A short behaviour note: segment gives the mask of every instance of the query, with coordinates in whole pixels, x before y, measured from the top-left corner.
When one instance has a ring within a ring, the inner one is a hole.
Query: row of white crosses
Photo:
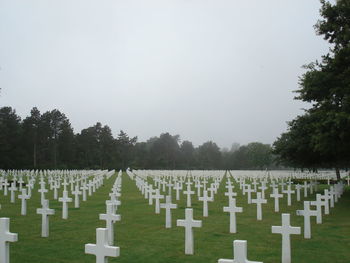
[[[69,193],[67,189],[67,185],[71,185],[71,191],[74,196],[74,207],[79,209],[80,205],[80,201],[79,197],[82,193],[82,200],[85,201],[87,200],[86,191],[89,190],[89,195],[96,191],[103,183],[104,177],[110,177],[114,172],[114,170],[108,172],[104,171],[99,171],[92,173],[91,171],[82,175],[72,175],[68,182],[67,178],[63,175],[63,181],[60,176],[54,177],[52,174],[48,179],[49,184],[51,189],[54,189],[54,199],[58,199],[59,202],[62,202],[62,218],[67,220],[68,216],[68,203],[72,202],[72,198],[69,197]],[[18,195],[18,198],[22,200],[21,211],[21,215],[26,215],[26,204],[27,200],[31,198],[31,193],[36,181],[33,177],[29,177],[26,188],[22,184],[26,182],[23,181],[21,176],[18,180],[14,174],[13,181],[9,189],[11,196],[10,202],[13,203],[15,202],[15,193],[17,190],[16,186],[18,182],[20,184],[21,194]],[[48,196],[44,196],[50,191],[46,187],[46,181],[43,175],[41,173],[40,177],[39,182],[40,187],[38,191],[41,197],[41,203],[42,207],[45,199],[46,200]],[[7,179],[2,179],[3,184],[4,188],[4,195],[6,195],[6,189]],[[62,197],[58,198],[58,190],[63,185],[63,190]],[[87,182],[87,178],[92,175],[93,178]],[[82,185],[80,188],[79,186],[80,181]]]
[[[194,251],[194,243],[193,228],[202,226],[202,221],[193,219],[193,212],[191,199],[191,195],[195,195],[197,193],[199,201],[203,202],[203,217],[208,217],[208,202],[214,201],[214,196],[217,192],[221,181],[223,177],[223,173],[218,174],[217,176],[211,177],[213,182],[209,185],[210,176],[200,176],[194,177],[187,173],[180,176],[174,176],[174,175],[167,177],[159,176],[155,176],[154,180],[154,185],[146,180],[149,175],[143,175],[137,172],[133,172],[127,171],[130,178],[135,181],[136,185],[144,197],[148,199],[149,205],[153,205],[153,200],[155,207],[155,213],[159,214],[161,209],[165,209],[165,228],[171,228],[171,210],[177,208],[177,204],[172,204],[172,190],[176,190],[176,201],[180,200],[180,192],[184,189],[183,193],[186,197],[187,205],[185,212],[185,219],[181,220],[177,220],[177,226],[185,227],[185,254],[193,255]],[[197,189],[197,191],[193,191],[190,186],[194,184]],[[160,202],[165,198],[165,204]],[[162,196],[161,191],[167,194]],[[208,191],[211,193],[209,197]]]
[[[157,188],[153,189],[154,185],[149,183],[141,177],[136,176],[136,184],[139,189],[146,199],[147,197],[150,205],[153,205],[153,201],[155,200],[155,213],[159,215],[160,209],[160,200],[164,199],[164,195],[160,194],[160,189],[156,186],[160,187],[160,182],[168,187],[167,193],[169,197],[167,201],[161,207],[169,207],[170,201],[171,199],[172,185],[176,191],[176,200],[177,202],[180,198],[179,190],[183,189],[183,184],[186,184],[186,190],[182,192],[186,195],[187,201],[187,207],[192,207],[191,196],[195,194],[195,191],[192,191],[191,186],[194,183],[189,179],[184,183],[182,176],[177,182],[176,177],[173,184],[171,181],[167,182],[158,178],[156,180],[155,187]],[[220,178],[214,179],[214,181],[206,191],[205,185],[207,182],[204,178],[203,183],[203,194],[197,197],[199,201],[203,202],[203,216],[206,217],[208,216],[208,202],[214,201],[214,196],[217,192],[219,186],[219,182],[222,177]],[[197,188],[200,188],[202,186],[199,178],[194,179]],[[169,210],[167,210],[167,215],[169,215]],[[208,191],[209,190],[211,194],[209,196]],[[202,193],[201,190],[197,192]],[[174,209],[174,207],[168,209]]]
[[[49,216],[55,214],[54,210],[49,208],[49,200],[45,199],[45,195],[48,191],[45,187],[44,173],[39,173],[40,177],[40,188],[38,192],[41,194],[41,203],[42,207],[37,209],[36,213],[42,215],[41,237],[49,237]],[[0,218],[0,263],[9,263],[9,242],[14,242],[18,240],[18,235],[9,232],[9,228],[10,218]],[[11,193],[11,202],[14,202],[15,198],[14,192],[18,189],[16,186],[18,182],[21,193],[17,197],[22,200],[21,207],[21,215],[26,215],[27,210],[26,201],[31,198],[31,191],[34,187],[35,183],[35,179],[31,176],[28,180],[27,187],[24,187],[22,177],[20,177],[17,182],[15,173],[10,175],[13,176],[13,181],[9,189]],[[62,213],[64,218],[68,218],[68,211],[67,202],[72,201],[68,196],[68,191],[64,189],[62,198],[59,198],[63,205]],[[98,173],[98,178],[96,181],[96,189],[102,185],[102,181],[104,176],[108,178],[114,174],[114,170],[109,172]],[[100,219],[105,219],[108,226],[109,215],[109,211],[113,211],[109,207],[116,209],[112,204],[107,206],[107,214],[105,218],[102,214]],[[2,185],[0,190],[4,190],[4,195],[8,195],[5,193],[7,178],[0,177],[1,185]],[[77,195],[78,188],[76,184],[73,194]],[[79,200],[75,199],[75,207],[79,207]],[[108,240],[112,243],[114,241]]]
[[[257,178],[253,178],[253,182],[250,184],[246,182],[244,177],[233,178],[239,182],[243,195],[247,194],[248,198],[248,204],[253,203],[257,205],[257,220],[262,220],[262,205],[267,203],[267,199],[265,199],[265,190],[269,189],[267,188],[267,178],[262,179],[259,184],[256,179]],[[287,205],[291,207],[292,199],[292,194],[297,194],[297,201],[300,201],[300,190],[302,186],[297,184],[295,187],[296,190],[292,190],[292,184],[289,177],[289,182],[285,183],[282,179],[280,183],[274,178],[271,182],[270,186],[273,190],[273,193],[269,196],[274,199],[274,206],[275,212],[279,212],[279,199],[283,197],[283,193],[287,195]],[[305,181],[304,186],[304,196],[307,197],[308,190],[309,188],[311,195],[315,189],[316,191],[317,183],[313,182],[309,184]],[[234,196],[237,194],[232,192],[232,186],[229,178],[226,187],[229,191],[224,194],[230,196]],[[252,199],[251,194],[256,192],[256,199]],[[279,187],[281,187],[281,193],[279,193]],[[261,190],[261,192],[257,192],[257,189]],[[260,183],[262,186],[257,187]],[[285,188],[286,184],[287,186],[286,190]]]
[[[96,263],[108,263],[108,257],[118,257],[120,254],[120,248],[114,245],[114,223],[121,220],[121,216],[118,214],[116,214],[118,207],[121,203],[118,199],[121,195],[122,178],[121,176],[123,172],[119,171],[118,175],[112,187],[111,192],[109,195],[111,199],[106,201],[106,213],[99,215],[100,220],[106,221],[106,228],[96,228],[96,244],[85,244],[85,254],[91,254],[96,256]]]
[[[322,206],[324,206],[325,214],[329,214],[329,200],[333,208],[334,204],[333,200],[340,197],[343,191],[343,187],[342,183],[339,183],[334,186],[331,186],[329,191],[328,189],[324,190],[324,195],[316,194],[316,201],[304,201],[304,210],[298,210],[297,215],[304,216],[304,238],[311,238],[311,231],[310,216],[317,216],[317,223],[322,223]],[[300,234],[301,230],[300,227],[294,227],[290,226],[290,214],[282,214],[282,227],[272,226],[272,233],[278,233],[282,235],[282,263],[291,263],[291,253],[290,234]],[[257,217],[261,219],[261,212],[259,206],[260,203],[265,203],[266,200],[261,200],[261,193],[257,193],[257,198],[255,201],[258,205]],[[274,188],[274,192],[271,197],[276,197],[278,194],[278,190],[276,191],[277,188]],[[316,206],[317,210],[314,211],[310,210],[310,204]],[[220,260],[218,261],[222,263],[231,261]],[[251,262],[242,260],[236,262]],[[290,187],[288,187],[287,193],[290,192]],[[278,205],[275,205],[275,212],[277,207],[278,212]],[[247,259],[246,258],[246,251],[243,258]],[[230,186],[230,182],[228,179],[228,186]],[[290,202],[288,199],[288,203]]]
[[[284,263],[291,262],[290,237],[291,234],[300,234],[300,227],[294,227],[290,226],[289,214],[282,214],[282,227],[272,227],[272,232],[282,234],[282,262]],[[229,207],[224,207],[224,212],[230,212],[230,232],[235,233],[236,231],[235,212],[242,212],[242,208],[236,206],[235,200],[233,197],[237,194],[232,192],[232,185],[228,180],[228,186],[227,184],[228,192],[224,194],[229,197]],[[334,193],[333,200],[339,195],[340,191],[335,191],[332,186],[330,190],[331,191],[325,190],[325,195],[323,196],[319,194],[316,195],[316,201],[312,201],[311,203],[316,206],[318,211],[315,215],[320,214],[320,207],[324,204],[326,212],[329,209],[325,201],[320,200],[323,199],[331,200],[333,195],[328,193]],[[263,197],[264,192],[267,188],[266,186],[263,182],[259,189],[263,191],[257,193],[257,199],[251,200],[248,195],[248,203],[257,203],[257,218],[261,220],[262,216],[261,208],[261,204],[268,202]],[[291,206],[291,194],[295,194],[295,191],[291,190],[291,182],[285,183],[282,181],[280,184],[283,193],[287,194],[287,204]],[[274,181],[272,181],[273,189],[273,193],[271,197],[275,198],[275,211],[279,212],[278,199],[284,196],[279,193]],[[311,181],[308,185],[306,181],[304,184],[304,196],[307,197],[308,188],[312,194],[317,188],[317,183]],[[300,199],[300,191],[302,187],[299,185],[295,186],[298,202]],[[193,249],[193,241],[187,243],[192,245],[185,245],[189,252],[191,248]],[[245,254],[243,248],[242,257],[237,255],[238,258],[246,259],[246,247],[245,249]],[[342,189],[341,185],[335,185],[334,189]],[[249,185],[247,185],[246,192],[251,193]],[[304,229],[306,234],[308,231],[307,223]],[[203,191],[203,196],[207,195]],[[305,205],[310,202],[305,201]],[[186,235],[192,237],[189,233]],[[249,261],[241,261],[244,262],[251,262]],[[240,243],[243,244],[245,240]],[[287,185],[286,189],[283,188]],[[191,238],[187,239],[191,241]],[[225,262],[221,260],[220,262]]]

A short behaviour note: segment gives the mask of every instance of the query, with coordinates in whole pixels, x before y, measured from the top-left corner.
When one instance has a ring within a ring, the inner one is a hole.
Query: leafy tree
[[[132,161],[132,156],[134,147],[137,141],[137,137],[130,138],[125,132],[121,130],[116,140],[118,153],[120,162],[120,166],[122,169],[126,169],[131,165]]]
[[[24,119],[22,125],[23,132],[22,141],[23,147],[26,154],[26,166],[34,168],[34,169],[37,168],[37,154],[39,146],[38,143],[38,131],[41,119],[41,114],[39,110],[35,107],[33,107],[29,116]]]
[[[177,166],[177,162],[179,159],[179,135],[175,135],[173,136],[168,133],[162,133],[159,138],[154,138],[148,142],[150,145],[150,155],[149,153],[150,162],[154,168],[163,169],[175,169]]]
[[[76,147],[75,142],[75,136],[72,128],[70,123],[68,119],[66,119],[61,123],[60,132],[57,139],[58,141],[58,154],[59,158],[60,168],[71,168],[75,167],[75,151]]]
[[[339,0],[335,5],[325,0],[321,0],[322,7],[320,11],[322,18],[315,26],[317,33],[323,36],[332,46],[329,53],[324,56],[321,62],[315,62],[306,66],[307,71],[300,79],[300,87],[297,91],[298,95],[296,99],[312,103],[312,107],[306,111],[305,116],[298,118],[289,124],[289,132],[281,136],[275,143],[275,151],[285,160],[300,166],[305,166],[332,167],[336,169],[337,178],[340,179],[340,174],[339,169],[344,168],[349,166],[350,155],[348,150],[350,145],[350,94],[350,2],[346,0]],[[305,160],[293,153],[292,149],[298,149],[299,153],[308,154],[303,156]],[[305,134],[306,132],[307,136],[303,138],[296,139],[296,134]],[[303,127],[307,125],[310,127]]]
[[[20,117],[16,114],[15,110],[10,107],[4,107],[0,109],[0,167],[3,169],[16,168],[20,168],[23,164],[23,151],[21,145],[21,121]]]
[[[200,145],[196,151],[196,157],[198,164],[198,168],[203,169],[217,169],[221,168],[221,154],[220,149],[217,145],[217,144],[211,141],[209,141],[205,143],[201,145]]]
[[[193,169],[195,166],[195,149],[191,141],[184,141],[181,143],[180,150],[180,168],[185,169]]]
[[[56,168],[58,167],[59,159],[58,143],[59,137],[63,131],[64,128],[67,128],[67,121],[69,124],[69,121],[65,115],[55,108],[54,110],[45,112],[41,117],[39,125],[39,131],[40,142],[42,146],[41,149],[41,157],[43,161],[45,167],[51,167]]]

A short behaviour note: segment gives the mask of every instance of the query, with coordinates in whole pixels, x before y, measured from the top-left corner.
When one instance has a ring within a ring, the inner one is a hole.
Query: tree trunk
[[[338,167],[335,168],[336,171],[337,181],[340,181],[341,179],[340,175],[340,171]]]

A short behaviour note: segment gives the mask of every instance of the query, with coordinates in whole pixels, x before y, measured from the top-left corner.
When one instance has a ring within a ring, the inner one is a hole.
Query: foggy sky
[[[301,66],[318,59],[328,51],[328,45],[320,36],[316,36],[313,26],[319,18],[320,0],[122,0],[0,0],[0,106],[12,106],[22,118],[28,115],[34,105],[42,112],[56,108],[63,112],[70,120],[75,133],[99,121],[110,126],[115,136],[122,129],[131,136],[138,136],[140,142],[164,132],[180,135],[182,140],[189,140],[198,145],[209,140],[217,142],[220,147],[229,147],[234,141],[243,144],[254,141],[272,143],[287,127],[286,123],[302,113],[301,108],[308,106],[292,99],[295,95],[292,91],[298,89],[298,78],[303,72]]]

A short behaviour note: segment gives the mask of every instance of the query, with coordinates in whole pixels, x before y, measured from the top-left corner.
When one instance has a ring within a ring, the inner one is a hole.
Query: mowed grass
[[[237,213],[237,234],[229,234],[229,214],[223,212],[223,206],[227,206],[228,200],[224,195],[226,178],[222,182],[214,202],[209,203],[209,217],[202,218],[202,202],[193,197],[194,218],[202,221],[203,227],[194,229],[195,245],[195,255],[184,255],[184,227],[176,227],[176,219],[184,219],[186,204],[186,196],[181,194],[181,200],[177,202],[179,208],[172,211],[172,229],[165,229],[165,211],[161,208],[161,215],[154,214],[154,206],[150,206],[137,189],[135,183],[127,175],[123,174],[121,205],[118,211],[123,219],[115,224],[115,244],[120,247],[120,258],[109,258],[109,262],[137,263],[184,263],[188,262],[197,263],[207,262],[212,263],[217,262],[219,258],[233,259],[233,240],[239,239],[248,241],[248,258],[253,261],[261,261],[267,263],[274,263],[281,262],[281,235],[271,233],[271,225],[281,225],[281,213],[274,213],[274,200],[269,198],[270,192],[266,191],[269,204],[263,205],[263,221],[256,221],[256,204],[247,205],[247,196],[243,196],[237,184],[234,190],[239,193],[237,199],[237,205],[243,208],[243,213]],[[18,241],[10,245],[10,259],[12,263],[81,262],[95,262],[95,256],[84,254],[84,244],[89,243],[95,243],[96,228],[105,226],[105,222],[99,219],[99,214],[105,212],[105,203],[116,176],[114,175],[85,202],[81,202],[81,206],[78,210],[74,208],[74,202],[69,204],[69,216],[68,220],[63,220],[61,214],[61,204],[53,199],[53,191],[46,195],[50,200],[50,208],[55,209],[56,214],[50,217],[50,238],[41,238],[41,215],[36,214],[36,208],[40,207],[40,194],[37,192],[39,185],[34,189],[32,198],[27,203],[27,216],[20,216],[21,200],[17,199],[15,204],[10,204],[10,192],[7,197],[0,193],[0,202],[2,206],[0,216],[11,218],[10,231],[18,234]],[[306,241],[301,234],[292,236],[292,261],[298,263],[308,263],[312,262],[325,263],[350,263],[350,192],[348,187],[339,201],[330,211],[330,215],[323,216],[323,224],[317,225],[312,217],[312,239]],[[297,202],[294,194],[292,206],[287,207],[287,197],[280,201],[280,212],[291,214],[291,225],[303,227],[303,217],[297,216],[295,210],[303,208],[303,202]],[[304,199],[302,194],[302,200],[315,200],[315,194]],[[327,186],[318,186],[320,191]],[[173,192],[173,202],[175,202],[175,192]]]

